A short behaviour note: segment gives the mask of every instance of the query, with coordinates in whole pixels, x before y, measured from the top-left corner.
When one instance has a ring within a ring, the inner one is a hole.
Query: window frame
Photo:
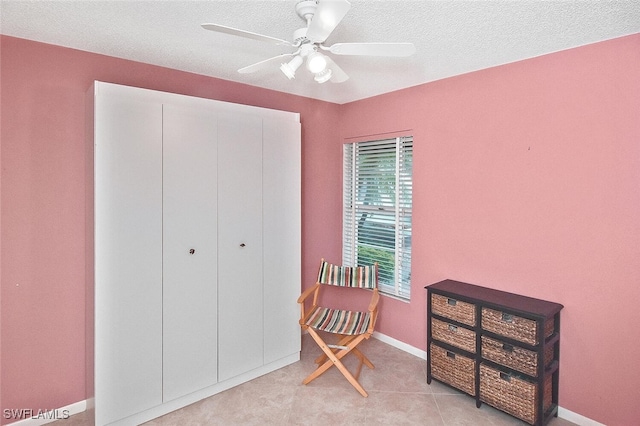
[[[413,179],[412,175],[413,155],[413,136],[398,136],[354,142],[346,142],[343,147],[343,264],[356,267],[360,258],[362,264],[378,260],[380,276],[379,285],[380,292],[409,302],[411,290],[411,252]],[[393,228],[393,245],[392,249],[387,245],[390,241],[388,229]],[[368,220],[371,225],[368,233],[363,235],[362,230]],[[389,174],[391,162],[390,154],[393,154],[393,172]],[[391,266],[387,252],[392,252],[393,258]],[[387,166],[387,171],[381,171],[381,167]],[[388,277],[392,267],[392,280]],[[365,255],[367,247],[371,253]],[[392,189],[389,183],[393,177]]]

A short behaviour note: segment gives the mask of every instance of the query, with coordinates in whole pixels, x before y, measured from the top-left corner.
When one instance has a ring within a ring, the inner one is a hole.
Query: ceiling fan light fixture
[[[325,55],[320,51],[327,51],[331,54],[340,55],[394,57],[407,57],[416,53],[416,49],[413,43],[368,42],[356,43],[337,43],[330,46],[323,45],[350,9],[351,5],[349,0],[296,0],[295,9],[299,17],[306,21],[306,26],[295,30],[293,34],[293,42],[217,24],[201,24],[203,29],[238,36],[282,46],[294,47],[295,51],[279,55],[239,69],[238,72],[242,74],[254,72],[273,64],[281,63],[280,69],[290,81],[295,78],[295,74],[304,62],[316,82],[321,83],[331,80],[332,83],[341,83],[346,81],[350,78],[333,60],[331,55]]]
[[[319,52],[315,51],[308,55],[307,60],[307,67],[310,72],[317,74],[322,72],[326,69],[327,63],[326,56]]]
[[[315,74],[314,80],[319,83],[324,83],[329,80],[332,76],[332,70],[327,68],[324,69],[324,70],[320,72]]]
[[[303,58],[299,55],[297,55],[287,63],[282,63],[280,68],[283,73],[290,79],[295,78],[295,73],[300,66],[303,62]]]

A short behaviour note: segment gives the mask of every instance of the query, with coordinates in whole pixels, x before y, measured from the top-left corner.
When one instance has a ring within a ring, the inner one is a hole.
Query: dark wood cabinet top
[[[451,280],[446,280],[424,287],[428,290],[447,296],[460,299],[461,296],[471,302],[481,302],[484,306],[494,305],[495,308],[508,307],[509,311],[521,314],[526,316],[528,314],[546,318],[550,318],[563,309],[563,305],[556,303],[503,291],[488,288],[472,284]]]

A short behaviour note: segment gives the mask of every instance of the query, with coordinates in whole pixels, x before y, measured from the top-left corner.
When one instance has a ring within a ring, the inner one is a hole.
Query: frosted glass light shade
[[[332,70],[330,69],[325,69],[325,70],[315,74],[314,80],[319,83],[323,83],[327,81],[331,78],[332,74]]]
[[[315,74],[322,72],[326,69],[327,63],[326,57],[322,54],[316,51],[308,55],[307,60],[307,67],[309,71]]]

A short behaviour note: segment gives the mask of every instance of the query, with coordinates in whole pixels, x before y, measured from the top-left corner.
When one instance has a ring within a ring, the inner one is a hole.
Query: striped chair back
[[[373,289],[377,288],[377,283],[378,275],[377,264],[366,266],[351,267],[345,266],[334,265],[322,260],[319,271],[317,282],[321,284],[369,289]]]

